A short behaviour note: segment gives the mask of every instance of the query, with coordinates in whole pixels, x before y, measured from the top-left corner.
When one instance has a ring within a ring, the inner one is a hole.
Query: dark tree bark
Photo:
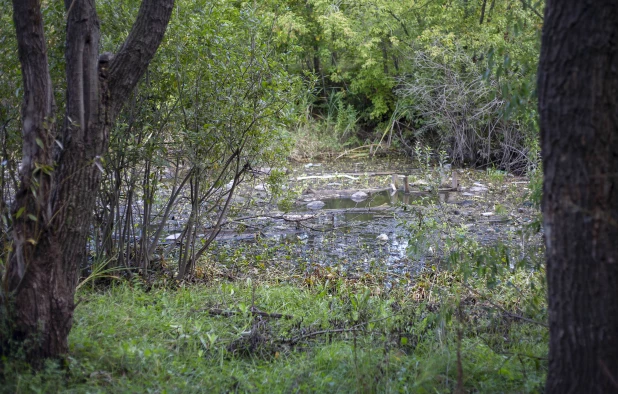
[[[486,7],[487,1],[488,0],[483,0],[483,1],[481,9],[481,14],[479,22],[480,25],[482,25],[484,20]]]
[[[603,393],[618,392],[618,3],[614,0],[547,0],[538,81],[542,149],[545,174],[543,208],[547,265],[550,335],[549,370],[546,387],[547,393]]]
[[[143,0],[136,20],[127,40],[116,55],[98,53],[100,33],[94,0],[65,0],[67,39],[65,52],[67,89],[66,96],[66,113],[61,127],[57,125],[39,0],[13,0],[13,8],[24,87],[23,126],[23,160],[20,172],[21,184],[12,207],[13,219],[12,252],[5,276],[0,302],[4,311],[2,315],[11,327],[12,341],[0,341],[1,351],[7,350],[9,342],[23,344],[31,361],[63,355],[68,351],[68,336],[71,329],[79,264],[85,259],[86,243],[100,180],[99,159],[107,152],[110,129],[117,114],[149,64],[163,38],[173,7],[174,0]]]

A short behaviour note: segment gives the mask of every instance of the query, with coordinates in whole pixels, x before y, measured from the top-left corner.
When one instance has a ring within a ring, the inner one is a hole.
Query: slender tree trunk
[[[539,106],[544,169],[545,173],[543,207],[547,265],[550,335],[549,368],[546,389],[547,393],[618,393],[618,4],[615,0],[547,0],[539,74]]]
[[[488,0],[483,0],[483,2],[481,8],[481,14],[479,22],[479,25],[482,25],[484,20],[486,7],[487,1]]]
[[[116,115],[152,59],[162,39],[172,11],[173,0],[143,0],[131,33],[116,56],[98,53],[100,33],[94,0],[65,0],[67,27],[67,39],[65,52],[67,85],[65,117],[60,133],[56,134],[55,111],[39,0],[13,0],[13,8],[24,87],[23,126],[23,160],[20,175],[21,184],[13,204],[13,248],[3,285],[1,302],[2,316],[11,327],[13,340],[23,344],[31,361],[62,355],[68,351],[68,335],[71,328],[79,264],[85,259],[87,238],[95,205],[95,198],[101,179],[100,159],[107,150],[110,130]],[[2,340],[2,351],[6,350],[8,341]]]
[[[490,23],[492,18],[493,12],[495,5],[495,0],[492,0],[489,11],[487,15],[487,23]]]

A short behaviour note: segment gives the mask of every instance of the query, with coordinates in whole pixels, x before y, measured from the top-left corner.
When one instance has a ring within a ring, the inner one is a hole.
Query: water
[[[414,204],[424,204],[428,202],[437,202],[438,198],[431,198],[425,193],[406,194],[402,191],[393,191],[376,182],[373,186],[382,186],[383,190],[368,193],[368,197],[360,201],[351,198],[354,190],[368,190],[348,184],[330,182],[323,185],[310,185],[316,192],[303,196],[304,200],[294,208],[294,212],[289,212],[285,219],[264,217],[260,226],[264,229],[262,233],[269,248],[282,251],[277,255],[307,266],[335,267],[351,275],[361,274],[376,270],[387,271],[390,275],[415,274],[425,265],[425,256],[410,258],[408,251],[410,235],[408,229],[402,225],[402,220],[411,214],[405,207]],[[319,209],[307,209],[308,200],[321,201],[325,204]],[[322,173],[330,171],[328,165],[323,165],[319,168]],[[321,195],[338,195],[342,194],[346,197],[335,197],[319,198]],[[447,193],[438,197],[442,202],[450,198]],[[339,188],[345,188],[345,193],[339,193]],[[227,242],[239,242],[239,239],[232,239]],[[387,238],[381,241],[378,237]]]
[[[406,194],[401,191],[392,192],[388,190],[384,190],[371,195],[367,198],[360,201],[356,201],[350,198],[329,198],[321,200],[326,204],[321,210],[336,210],[358,208],[367,208],[382,207],[386,206],[391,207],[396,207],[402,204],[408,205],[412,202],[419,201],[421,198],[417,195]]]
[[[300,164],[291,170],[289,188],[306,190],[297,200],[292,212],[280,212],[268,198],[259,178],[254,185],[248,185],[239,195],[238,201],[254,201],[253,208],[242,212],[242,216],[253,218],[242,221],[242,226],[228,228],[217,238],[217,244],[227,251],[242,249],[242,255],[261,256],[267,254],[272,262],[285,261],[304,267],[334,267],[350,275],[360,275],[374,270],[386,271],[388,275],[412,275],[422,269],[428,256],[421,254],[410,255],[409,250],[410,231],[401,222],[412,215],[409,205],[450,200],[450,194],[446,193],[432,198],[426,193],[415,192],[407,195],[401,190],[393,192],[391,184],[393,174],[409,175],[414,172],[406,161],[377,160],[372,162],[352,163],[343,161],[308,166]],[[320,209],[309,209],[307,205],[315,201],[324,202]],[[360,191],[367,193],[367,199],[351,198]]]

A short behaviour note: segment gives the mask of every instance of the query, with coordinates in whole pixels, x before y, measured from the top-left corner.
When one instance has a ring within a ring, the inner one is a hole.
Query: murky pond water
[[[347,162],[300,165],[293,168],[290,186],[306,190],[298,197],[291,211],[284,213],[271,206],[260,207],[265,215],[250,222],[252,229],[259,228],[263,244],[275,251],[277,258],[284,259],[308,266],[314,265],[336,267],[350,275],[362,274],[375,269],[386,271],[391,275],[413,274],[423,267],[427,256],[422,255],[410,258],[408,248],[410,234],[404,222],[412,213],[406,208],[413,204],[421,204],[449,200],[450,192],[433,197],[426,193],[417,191],[407,194],[400,190],[395,190],[392,184],[393,175],[414,173],[409,163],[402,161],[377,160],[369,163],[351,163]],[[220,247],[231,249],[240,243],[255,242],[257,231],[245,229],[242,234],[224,233],[219,240]],[[258,183],[255,189],[260,198],[263,189]]]
[[[242,255],[250,264],[286,262],[309,269],[314,266],[333,267],[350,276],[362,275],[370,271],[381,271],[394,280],[402,275],[414,275],[436,256],[434,250],[414,239],[411,230],[417,225],[419,212],[429,204],[442,207],[444,215],[440,218],[425,218],[441,221],[452,228],[461,227],[481,242],[490,242],[510,236],[523,225],[516,215],[531,216],[528,208],[502,206],[505,188],[518,188],[527,182],[514,179],[499,186],[492,186],[497,199],[487,199],[489,186],[481,182],[483,173],[472,170],[457,170],[463,184],[457,191],[451,190],[433,194],[427,193],[427,176],[419,173],[409,161],[393,158],[355,162],[342,160],[329,163],[305,163],[291,166],[287,187],[295,196],[289,211],[281,211],[270,197],[264,178],[260,176],[243,186],[236,198],[236,203],[250,206],[239,214],[242,218],[230,217],[230,224],[220,234],[212,250],[212,255]],[[409,182],[416,185],[409,194],[402,191],[403,175],[409,175]],[[438,243],[442,234],[436,231],[431,235]]]
[[[385,207],[384,206],[396,207],[403,203],[404,204],[410,204],[410,202],[419,200],[421,199],[417,196],[406,194],[402,191],[396,191],[384,190],[376,193],[361,200],[357,199],[341,197],[333,198],[326,198],[322,200],[325,205],[320,209],[327,210],[336,210],[360,208]]]

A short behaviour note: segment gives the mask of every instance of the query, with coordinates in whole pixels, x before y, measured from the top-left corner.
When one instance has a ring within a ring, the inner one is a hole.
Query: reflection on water
[[[347,178],[321,180],[319,176],[331,174],[344,174],[358,178],[362,172],[385,171],[388,178],[394,172],[402,174],[412,173],[408,162],[387,162],[325,163],[321,165],[306,165],[297,172],[299,176],[315,175],[316,183],[302,186],[318,190],[314,195],[303,196],[313,200],[321,196],[345,193],[346,197],[330,198],[323,197],[320,201],[325,204],[319,209],[307,209],[308,200],[303,200],[304,205],[298,206],[284,218],[278,213],[279,218],[261,218],[250,224],[256,226],[244,228],[245,233],[259,234],[277,254],[278,259],[292,262],[301,266],[310,267],[314,265],[338,267],[352,275],[367,273],[374,269],[386,271],[389,278],[416,273],[424,266],[426,257],[424,253],[409,253],[418,246],[409,242],[412,237],[408,228],[401,223],[413,212],[404,206],[447,202],[455,195],[451,193],[430,194],[410,193],[387,190],[371,193],[364,199],[354,198],[362,193],[353,193],[358,184],[352,185],[346,184]],[[366,187],[386,187],[390,181],[383,181],[363,185]],[[241,242],[240,235],[226,240],[219,238],[223,242]],[[386,235],[386,242],[377,238],[381,235]],[[252,229],[260,227],[259,233]]]
[[[355,200],[351,198],[328,198],[320,200],[326,204],[320,210],[339,210],[361,208],[390,207],[397,207],[403,205],[417,204],[425,202],[436,202],[436,199],[428,195],[418,194],[406,194],[402,191],[392,192],[388,190],[384,190],[370,195],[365,199],[361,201]],[[441,203],[450,201],[452,193],[445,192],[439,194],[438,198]],[[366,220],[371,220],[374,218],[368,216]]]
[[[304,215],[296,213],[301,219],[296,222],[284,219],[267,219],[262,223],[263,229],[260,234],[277,250],[280,246],[288,245],[281,249],[281,255],[300,264],[327,266],[337,266],[350,273],[358,274],[378,268],[397,275],[416,272],[425,264],[425,256],[416,254],[412,259],[409,253],[409,241],[411,236],[407,227],[401,223],[411,211],[400,209],[405,205],[449,200],[451,196],[448,192],[435,197],[397,192],[382,191],[371,195],[363,201],[354,201],[350,198],[333,198],[321,200],[325,203],[323,209],[310,211],[303,207]],[[229,239],[219,238],[223,242],[253,241],[257,238],[245,233]],[[389,238],[385,242],[377,239],[382,233]]]
[[[421,197],[414,195],[406,194],[402,191],[392,192],[386,190],[371,195],[361,201],[356,201],[350,198],[333,198],[321,200],[326,204],[322,209],[328,210],[329,209],[369,208],[387,205],[390,206],[397,206],[401,204],[407,205],[414,201],[418,201]]]
[[[392,193],[384,191],[372,195],[362,201],[354,201],[350,198],[333,198],[321,200],[326,204],[322,209],[310,212],[316,216],[296,226],[288,225],[287,230],[283,221],[275,221],[271,227],[274,230],[265,235],[275,242],[294,243],[293,260],[323,266],[337,266],[351,273],[367,272],[375,268],[384,269],[393,274],[415,273],[425,264],[425,257],[417,255],[415,259],[410,259],[408,250],[410,234],[406,226],[401,225],[401,221],[408,213],[400,208],[404,205],[441,201],[448,201],[451,197],[448,192],[435,197],[422,196],[400,192]],[[381,234],[385,234],[389,239],[385,242],[376,239]],[[377,207],[384,208],[368,211]]]

